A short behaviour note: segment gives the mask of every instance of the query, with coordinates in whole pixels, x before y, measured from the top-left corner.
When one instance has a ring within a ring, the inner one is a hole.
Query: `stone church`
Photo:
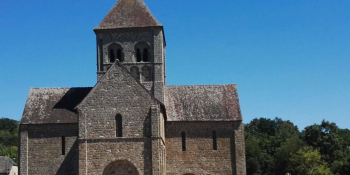
[[[21,175],[167,175],[246,175],[245,156],[244,131],[236,84],[218,85],[188,85],[170,86],[166,85],[165,47],[166,45],[163,27],[152,14],[142,0],[119,0],[112,8],[98,26],[94,30],[96,35],[97,63],[97,83],[92,87],[52,88],[31,88],[28,96],[20,123],[19,171]]]

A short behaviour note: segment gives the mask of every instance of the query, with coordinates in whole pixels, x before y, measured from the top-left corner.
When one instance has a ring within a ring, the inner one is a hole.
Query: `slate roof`
[[[12,166],[17,166],[17,165],[13,160],[8,157],[2,156],[0,156],[0,172],[1,174],[5,173],[4,174],[9,172],[10,169],[11,171]]]
[[[80,103],[83,98],[89,93],[92,88],[90,87],[88,88],[31,88],[30,90],[20,124],[37,124],[60,123],[77,123],[77,118],[78,116],[75,109],[76,105]]]
[[[155,18],[147,7],[142,0],[118,0],[118,1],[112,8],[109,12],[101,22],[94,30],[103,29],[108,29],[127,28],[146,27],[163,26]]]
[[[242,118],[239,103],[238,95],[236,85],[232,84],[227,85],[205,85],[183,86],[166,86],[165,91],[165,106],[167,110],[168,121],[242,121]]]

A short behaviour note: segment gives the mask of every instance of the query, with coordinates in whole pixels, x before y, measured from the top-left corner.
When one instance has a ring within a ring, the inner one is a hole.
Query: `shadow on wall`
[[[57,175],[77,175],[78,173],[78,149],[78,140],[76,140],[69,151],[66,155],[65,159],[64,160],[60,166],[56,174]]]

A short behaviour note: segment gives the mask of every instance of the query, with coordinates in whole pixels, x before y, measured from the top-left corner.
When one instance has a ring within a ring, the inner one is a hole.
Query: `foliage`
[[[301,175],[330,175],[332,174],[330,170],[327,166],[325,162],[321,160],[321,156],[318,150],[314,150],[310,147],[305,146],[299,150],[294,154],[292,156],[290,159],[291,164],[291,168],[292,174]]]
[[[282,162],[277,161],[276,156],[283,157],[282,155],[290,153],[285,153],[284,149],[288,149],[286,144],[283,149],[279,149],[285,142],[291,138],[298,139],[299,131],[295,125],[289,121],[284,121],[279,118],[275,118],[274,120],[262,118],[258,119],[255,119],[251,122],[245,126],[246,149],[247,169],[247,174],[279,174],[279,172],[287,172],[288,159]],[[298,147],[298,144],[294,144],[294,146]],[[296,143],[300,143],[299,141]]]
[[[308,126],[300,133],[298,129],[292,122],[283,120],[279,118],[271,119],[262,118],[256,119],[245,125],[246,155],[247,174],[250,175],[260,174],[277,175],[290,173],[295,174],[331,175],[332,174],[341,175],[350,174],[350,130],[338,128],[336,124],[327,121],[323,121],[319,124]]]
[[[9,119],[7,118],[0,118],[0,156],[6,156],[12,158],[16,163],[18,160],[18,121]]]

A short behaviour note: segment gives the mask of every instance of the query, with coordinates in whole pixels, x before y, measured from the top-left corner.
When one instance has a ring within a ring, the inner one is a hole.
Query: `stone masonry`
[[[163,27],[152,14],[142,0],[119,0],[102,21],[94,30],[96,35],[97,57],[97,83],[94,87],[78,88],[31,88],[28,97],[20,124],[19,175],[167,175],[214,175],[246,175],[245,157],[244,130],[236,85],[167,86],[165,82],[165,37]]]

